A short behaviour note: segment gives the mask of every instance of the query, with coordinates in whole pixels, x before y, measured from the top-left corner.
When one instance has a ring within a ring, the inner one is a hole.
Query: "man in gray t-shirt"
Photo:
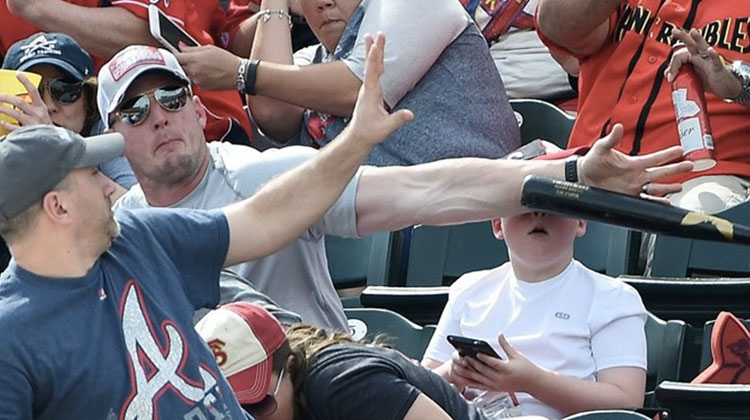
[[[521,211],[517,199],[523,177],[531,172],[561,178],[565,167],[576,173],[581,168],[581,181],[595,180],[594,185],[635,194],[644,182],[686,170],[684,166],[647,174],[644,169],[681,156],[680,150],[664,154],[664,158],[633,159],[612,150],[617,141],[609,137],[594,145],[595,151],[571,165],[560,162],[515,162],[474,158],[452,159],[412,166],[361,167],[339,198],[327,211],[319,213],[319,221],[285,248],[270,256],[233,268],[282,306],[299,313],[304,321],[329,329],[347,329],[346,320],[327,268],[323,235],[362,236],[381,231],[389,231],[420,223],[435,225],[481,220]],[[301,146],[263,152],[228,144],[206,144],[202,129],[207,114],[196,95],[184,95],[190,81],[173,55],[165,50],[142,46],[131,46],[114,56],[100,71],[98,101],[102,118],[125,137],[125,152],[139,181],[117,204],[121,207],[189,207],[207,209],[223,206],[254,194],[257,188],[279,174],[320,153],[329,153],[330,147],[320,151]],[[649,191],[669,191],[652,183]],[[268,232],[260,241],[272,238],[273,232]],[[269,206],[281,198],[269,197]],[[186,101],[192,101],[193,106],[186,108]]]

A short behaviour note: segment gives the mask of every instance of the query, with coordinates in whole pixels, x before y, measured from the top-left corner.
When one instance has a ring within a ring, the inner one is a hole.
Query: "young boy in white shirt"
[[[521,413],[559,419],[569,414],[587,410],[614,408],[633,408],[642,406],[646,377],[646,345],[644,328],[647,316],[639,295],[632,287],[618,280],[592,271],[573,259],[574,239],[585,234],[586,222],[540,212],[530,212],[492,221],[495,236],[506,241],[511,261],[493,269],[468,273],[451,285],[448,303],[421,363],[461,389],[468,387],[478,390],[516,392]],[[458,335],[488,341],[502,357],[502,361],[480,353],[474,358],[460,356],[446,340],[447,335]]]

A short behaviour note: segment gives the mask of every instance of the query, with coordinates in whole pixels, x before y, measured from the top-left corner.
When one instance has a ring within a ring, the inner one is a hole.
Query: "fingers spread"
[[[649,182],[667,178],[687,173],[693,170],[693,163],[688,161],[684,161],[662,166],[659,166],[648,169],[646,174]],[[652,194],[658,195],[660,194],[650,190]],[[651,188],[654,188],[655,184],[651,184]]]
[[[672,147],[648,154],[641,156],[635,157],[638,163],[644,168],[654,167],[677,161],[683,160],[683,149],[679,146],[672,146]]]

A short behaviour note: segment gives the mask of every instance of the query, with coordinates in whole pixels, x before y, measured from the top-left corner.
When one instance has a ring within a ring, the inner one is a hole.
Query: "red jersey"
[[[245,14],[237,11],[230,22],[227,18],[218,0],[157,0],[156,4],[177,23],[181,26],[201,44],[215,44],[225,47],[231,43],[238,24],[250,15],[249,11]],[[248,116],[243,107],[240,95],[235,90],[217,91],[203,91],[194,86],[194,92],[199,95],[206,109],[208,120],[204,131],[208,141],[223,140],[232,128],[231,119],[238,123],[251,140],[252,133]],[[29,22],[12,15],[8,10],[5,1],[0,1],[0,21],[4,23],[0,29],[0,47],[3,54],[15,42],[42,30]],[[86,7],[105,7],[110,5],[124,8],[142,19],[148,20],[148,5],[155,2],[148,0],[116,0],[111,2],[104,0],[66,0],[66,2]],[[93,57],[97,71],[109,58]]]
[[[742,1],[704,0],[630,0],[624,2],[610,18],[610,29],[608,39],[601,49],[588,57],[580,57],[579,98],[578,116],[569,141],[571,147],[589,145],[609,132],[614,123],[622,123],[626,131],[618,149],[632,155],[650,153],[679,143],[676,119],[671,97],[671,86],[662,75],[669,62],[673,40],[671,33],[674,28],[697,28],[710,45],[728,60],[750,61],[750,38],[747,34],[750,17],[750,3]],[[709,170],[687,174],[673,180],[679,182],[702,175],[729,174],[750,178],[750,110],[742,105],[729,103],[706,91],[707,108],[712,128],[717,160],[717,165]],[[547,45],[559,49],[541,34]]]

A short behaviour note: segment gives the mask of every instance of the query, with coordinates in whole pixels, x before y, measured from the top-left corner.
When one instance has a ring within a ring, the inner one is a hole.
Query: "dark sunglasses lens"
[[[120,118],[125,124],[132,125],[140,124],[147,117],[149,110],[149,98],[145,95],[141,95],[125,102],[117,113]]]
[[[275,412],[277,405],[276,401],[274,397],[270,395],[266,395],[263,400],[257,403],[250,405],[246,406],[249,412],[253,415],[258,417],[263,416],[268,416]]]
[[[81,96],[83,85],[75,82],[73,83],[64,81],[59,79],[54,79],[49,85],[50,93],[53,98],[62,103],[70,104],[76,102]]]
[[[176,87],[167,87],[156,89],[154,92],[154,96],[161,106],[166,109],[172,111],[177,111],[183,108],[187,101],[187,92],[186,87],[178,86]]]

